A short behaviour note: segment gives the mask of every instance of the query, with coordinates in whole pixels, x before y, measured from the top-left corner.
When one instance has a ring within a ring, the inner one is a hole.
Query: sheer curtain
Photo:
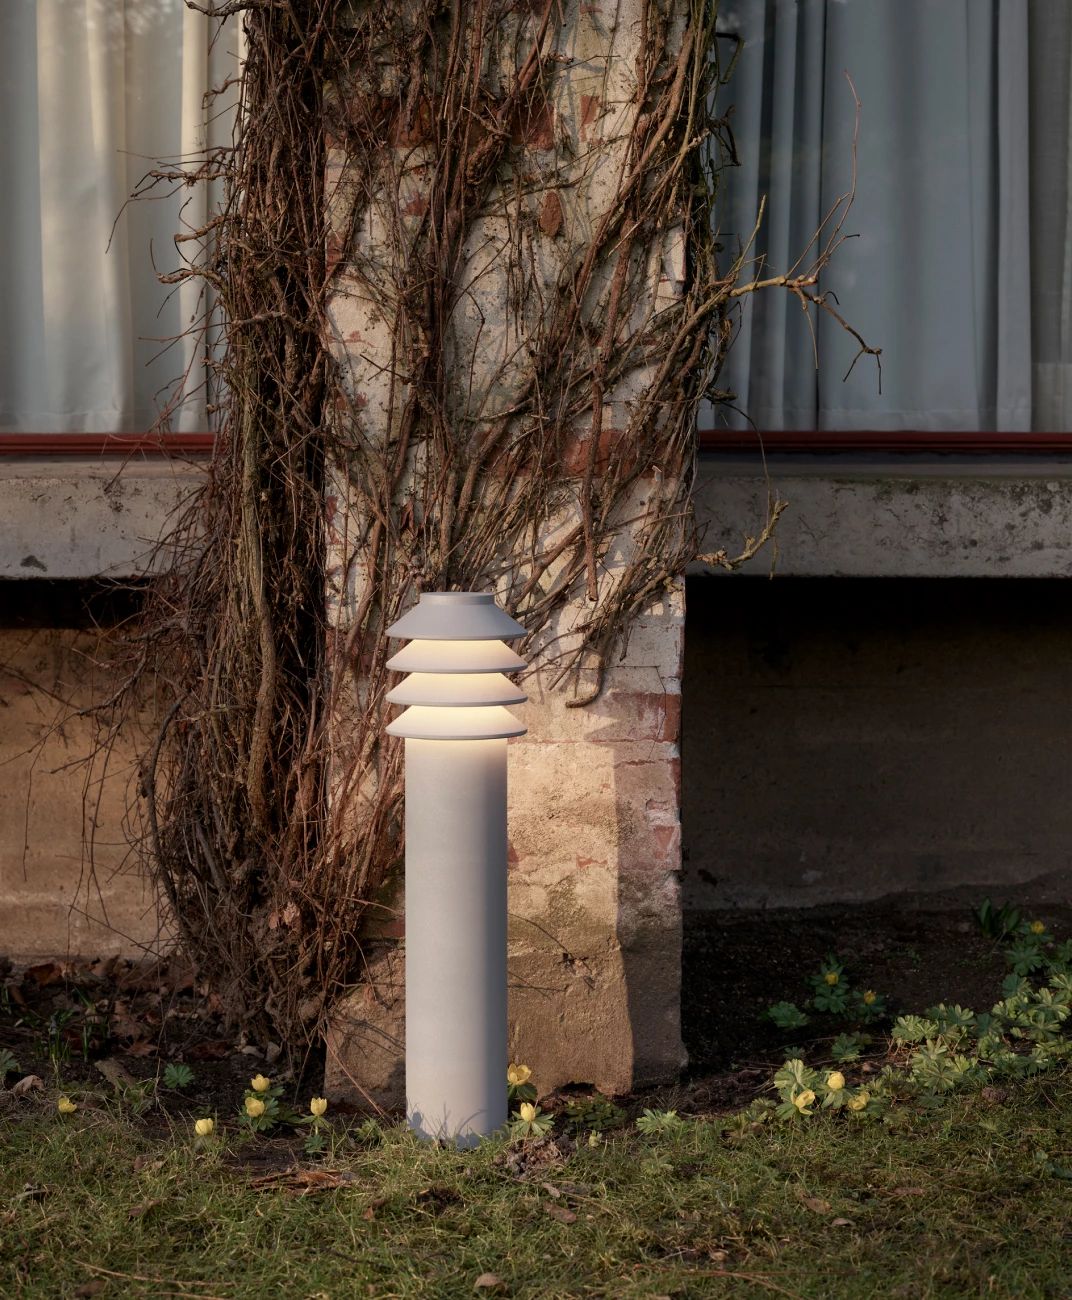
[[[1068,0],[785,0],[728,0],[720,9],[720,27],[738,32],[745,43],[727,92],[742,166],[729,174],[717,208],[720,230],[728,251],[749,240],[762,195],[768,195],[767,215],[751,253],[766,276],[788,271],[849,182],[855,107],[844,73],[850,73],[862,101],[856,201],[844,230],[857,235],[841,248],[823,279],[845,315],[882,353],[882,392],[873,362],[863,357],[844,381],[857,345],[831,319],[817,318],[818,369],[807,322],[794,298],[775,289],[747,300],[719,385],[737,393],[740,413],[719,409],[714,423],[772,429],[1025,431],[1060,419],[1067,429],[1072,392],[1067,363],[1072,334],[1067,228],[1069,156],[1069,49],[1072,21]]]
[[[224,106],[203,107],[204,91],[237,72],[239,30],[235,24],[212,39],[218,25],[177,0],[4,0],[0,10],[0,113],[7,194],[0,208],[0,430],[14,432],[139,432],[152,427],[188,370],[187,389],[198,390],[171,421],[175,429],[206,429],[206,366],[190,340],[171,343],[202,310],[199,287],[168,288],[158,284],[155,272],[176,270],[182,263],[173,235],[203,224],[211,198],[201,187],[124,206],[126,199],[156,159],[191,157],[208,144],[229,140],[232,118]],[[182,257],[195,257],[195,245],[185,244]]]

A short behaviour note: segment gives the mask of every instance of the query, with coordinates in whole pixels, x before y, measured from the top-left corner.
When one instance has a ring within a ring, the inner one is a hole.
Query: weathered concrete
[[[1072,709],[1072,613],[1063,584],[1029,579],[1006,583],[954,580],[760,579],[691,579],[684,687],[683,769],[686,907],[799,906],[932,891],[1017,896],[1022,884],[1063,879],[1066,893],[1072,883],[1072,808],[1067,797]]]
[[[992,577],[1066,576],[1072,573],[1072,466],[1033,458],[939,457],[912,459],[901,456],[873,457],[869,463],[859,457],[771,457],[770,492],[790,502],[777,528],[776,572],[793,576]],[[707,528],[705,550],[739,553],[744,532],[757,533],[766,516],[767,485],[756,457],[704,456],[701,461],[696,501],[697,518]],[[767,549],[745,566],[744,573],[769,573],[775,552]]]
[[[158,931],[154,891],[129,868],[123,818],[132,751],[128,737],[118,740],[106,780],[86,786],[86,770],[79,763],[94,747],[92,723],[71,713],[105,696],[105,683],[93,664],[108,647],[96,633],[49,628],[0,631],[0,953],[21,960],[69,955],[139,955]],[[83,849],[83,829],[90,829],[95,844],[92,870]]]
[[[123,462],[118,458],[91,460],[56,458],[0,460],[0,578],[89,578],[103,575],[119,578],[144,573],[151,564],[154,546],[190,492],[202,482],[203,465],[160,458]]]

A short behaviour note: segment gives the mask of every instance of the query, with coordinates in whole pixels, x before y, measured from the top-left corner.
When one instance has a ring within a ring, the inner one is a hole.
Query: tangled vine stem
[[[147,851],[183,940],[234,1016],[294,1047],[316,1035],[336,996],[361,977],[361,928],[400,857],[401,750],[383,731],[388,673],[385,629],[421,589],[493,589],[529,630],[528,648],[549,679],[573,688],[577,707],[598,697],[604,668],[637,614],[666,592],[699,550],[690,514],[697,404],[711,387],[730,334],[726,309],[746,284],[747,250],[719,269],[710,209],[719,170],[733,153],[727,122],[713,117],[714,88],[722,77],[710,0],[622,0],[598,21],[562,0],[413,0],[390,6],[340,0],[234,0],[214,12],[240,15],[247,41],[236,144],[190,167],[157,168],[148,186],[225,176],[228,201],[196,239],[210,243],[209,258],[170,277],[203,276],[222,312],[225,344],[217,364],[221,428],[207,486],[169,545],[172,563],[155,587],[139,647],[169,698],[140,775]],[[584,24],[602,40],[602,60],[578,54]]]

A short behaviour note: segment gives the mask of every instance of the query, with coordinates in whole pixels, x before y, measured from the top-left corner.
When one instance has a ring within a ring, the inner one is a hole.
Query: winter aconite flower
[[[804,1089],[794,1096],[792,1100],[798,1111],[803,1115],[810,1115],[811,1111],[808,1109],[816,1099],[816,1095],[814,1091],[810,1089]]]
[[[1030,925],[1030,932],[1033,934],[1038,935],[1045,932],[1045,924],[1039,920],[1035,920]]]
[[[830,1091],[835,1092],[844,1089],[846,1081],[844,1075],[839,1071],[833,1071],[827,1075],[826,1086]]]
[[[58,1099],[57,1104],[57,1109],[59,1113],[65,1115],[73,1113],[78,1109],[77,1104],[65,1095],[61,1095]]]
[[[259,1093],[263,1093],[268,1091],[271,1085],[271,1081],[260,1073],[251,1080],[251,1086],[254,1091]]]
[[[310,1111],[312,1115],[319,1118],[324,1115],[328,1107],[328,1103],[326,1098],[313,1098],[310,1102]]]
[[[247,1097],[245,1101],[245,1109],[248,1116],[255,1119],[263,1115],[266,1108],[264,1101],[257,1097]]]
[[[523,1102],[519,1108],[519,1114],[522,1121],[529,1123],[533,1121],[536,1115],[536,1108],[534,1104],[527,1102]]]
[[[877,995],[875,991],[869,989],[864,992],[862,996],[862,1000],[864,1004],[869,1006],[875,1003],[877,999]]]
[[[212,1135],[215,1126],[213,1118],[203,1118],[196,1120],[194,1127],[196,1135],[200,1137],[207,1137]]]
[[[826,984],[831,987],[836,986],[839,982],[839,975],[837,971],[832,970],[825,972],[824,979]]]
[[[531,1076],[531,1069],[525,1064],[509,1064],[507,1072],[507,1083],[513,1086],[520,1086],[526,1083]]]
[[[865,1109],[869,1103],[870,1097],[868,1091],[861,1091],[848,1101],[849,1110],[857,1111],[861,1111]]]

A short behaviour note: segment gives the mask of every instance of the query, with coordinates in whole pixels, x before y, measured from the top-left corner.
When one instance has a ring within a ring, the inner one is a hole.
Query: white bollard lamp
[[[507,1118],[507,982],[506,959],[507,887],[507,737],[524,734],[526,727],[505,707],[528,698],[506,675],[527,666],[504,642],[524,635],[524,628],[496,605],[493,595],[471,592],[423,593],[418,603],[387,631],[389,636],[411,641],[387,663],[388,668],[410,675],[386,696],[389,702],[409,706],[386,730],[405,739],[405,879],[406,1094],[408,1123],[419,1136],[470,1146],[502,1126]]]

